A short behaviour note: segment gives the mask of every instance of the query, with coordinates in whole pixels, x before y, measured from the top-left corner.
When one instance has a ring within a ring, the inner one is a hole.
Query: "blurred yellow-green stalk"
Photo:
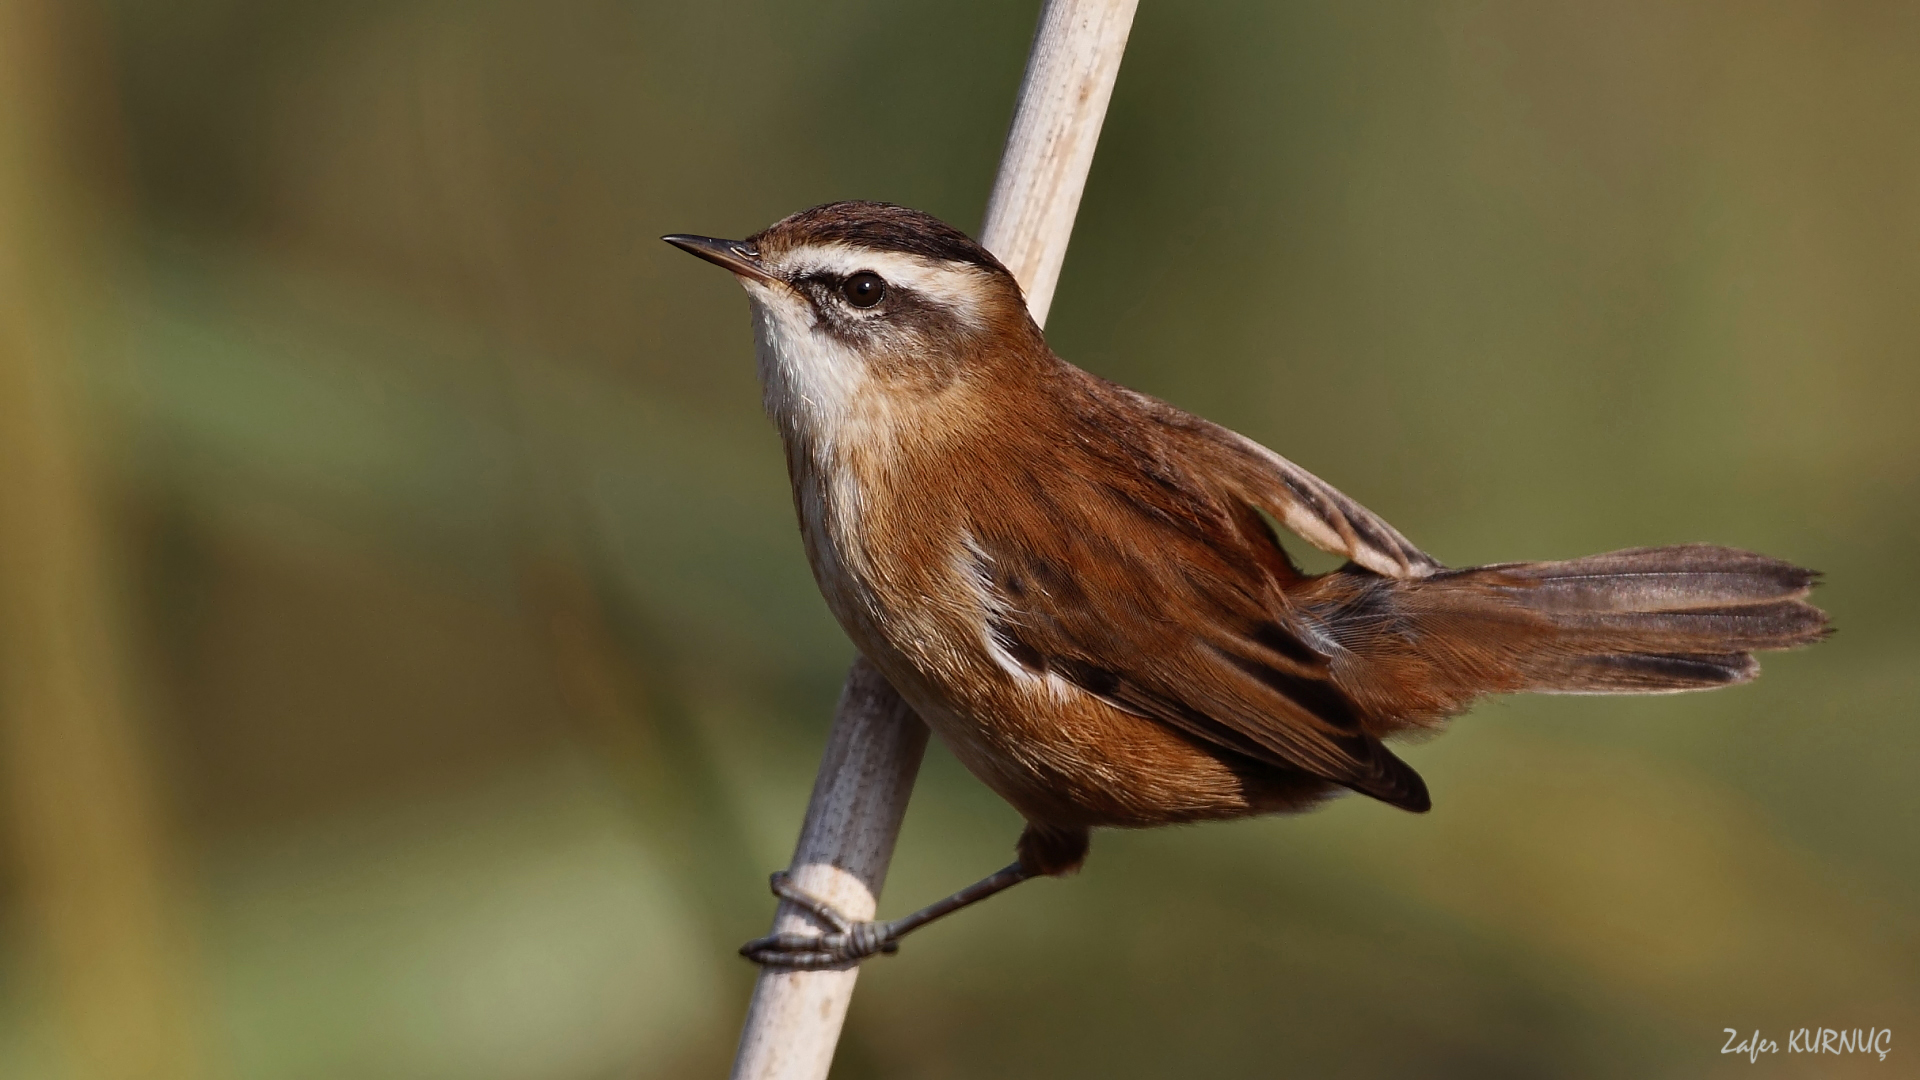
[[[787,859],[849,647],[818,600],[795,537],[778,443],[760,416],[743,297],[725,277],[655,242],[664,231],[743,235],[798,207],[852,196],[902,202],[977,227],[1038,4],[584,0],[0,0],[0,1075],[12,1080],[587,1080],[720,1075],[753,977],[732,948],[767,925],[764,873]],[[1083,875],[1030,886],[931,930],[865,972],[837,1063],[841,1077],[1885,1077],[1911,1072],[1920,1004],[1920,6],[1815,0],[1365,3],[1145,2],[1137,22],[1051,323],[1063,356],[1259,437],[1369,504],[1448,563],[1565,557],[1642,544],[1714,539],[1821,567],[1839,635],[1811,652],[1769,658],[1757,685],[1685,698],[1498,700],[1408,755],[1431,783],[1437,809],[1418,819],[1358,798],[1306,817],[1101,838]],[[902,910],[1005,862],[1018,819],[936,747],[918,787],[883,910]],[[1892,1028],[1890,1057],[1791,1054],[1789,1030]],[[1727,1028],[1779,1040],[1780,1054],[1723,1055]]]

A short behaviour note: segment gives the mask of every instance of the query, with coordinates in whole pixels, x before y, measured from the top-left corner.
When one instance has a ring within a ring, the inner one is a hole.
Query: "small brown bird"
[[[1398,733],[1435,730],[1482,695],[1522,691],[1591,694],[1678,692],[1747,682],[1759,672],[1752,652],[1810,644],[1826,634],[1826,615],[1804,601],[1816,573],[1757,554],[1707,544],[1635,549],[1574,560],[1447,569],[1351,498],[1248,438],[1071,366],[1050,350],[1010,272],[970,237],[923,212],[872,202],[839,202],[796,213],[742,242],[676,234],[663,239],[733,272],[750,296],[766,408],[782,434],[806,552],[828,605],[855,643],[965,765],[1026,817],[1016,863],[953,897],[894,922],[854,923],[775,876],[775,892],[812,910],[832,931],[758,939],[741,950],[761,963],[817,968],[891,950],[906,931],[1031,876],[1069,874],[1085,859],[1092,827],[1142,827],[1302,810],[1345,788],[1418,813],[1431,807],[1423,779],[1382,743]],[[1303,574],[1281,545],[1271,522],[1350,562],[1328,574]]]

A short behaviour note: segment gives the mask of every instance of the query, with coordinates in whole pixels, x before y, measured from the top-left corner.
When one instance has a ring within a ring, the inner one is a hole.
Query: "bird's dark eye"
[[[884,298],[886,287],[884,280],[877,274],[870,272],[860,272],[847,279],[841,286],[841,292],[848,302],[858,308],[870,308],[878,303]]]

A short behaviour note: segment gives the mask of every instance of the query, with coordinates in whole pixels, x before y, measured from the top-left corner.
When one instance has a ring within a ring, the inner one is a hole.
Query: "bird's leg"
[[[830,928],[825,933],[777,933],[748,942],[739,949],[742,955],[765,966],[814,970],[855,963],[877,953],[895,953],[900,938],[919,927],[1035,876],[1017,862],[943,899],[899,919],[888,921],[851,921],[829,903],[794,886],[785,871],[773,873],[769,885],[776,896],[806,910]]]

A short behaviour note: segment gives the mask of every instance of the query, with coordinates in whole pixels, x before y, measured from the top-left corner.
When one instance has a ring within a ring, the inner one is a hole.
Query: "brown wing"
[[[1216,474],[1250,502],[1269,512],[1287,528],[1323,551],[1341,555],[1370,570],[1389,577],[1409,578],[1426,577],[1444,566],[1411,543],[1382,518],[1302,468],[1252,440],[1216,425],[1209,425],[1221,437],[1213,444],[1219,456]]]
[[[1321,550],[1343,556],[1376,573],[1397,578],[1424,577],[1444,568],[1378,515],[1294,463],[1250,439],[1143,394],[1088,376],[1097,395],[1149,418],[1180,443],[1185,456],[1223,490],[1271,514],[1280,524]]]
[[[1008,656],[1028,669],[1056,674],[1111,704],[1258,762],[1302,770],[1410,810],[1427,810],[1429,799],[1420,777],[1365,731],[1359,709],[1329,675],[1336,645],[1288,605],[1282,585],[1298,576],[1265,523],[1229,485],[1195,471],[1177,443],[1151,439],[1139,446],[1139,427],[1081,427],[1073,445],[1053,448],[1064,457],[1023,478],[1028,499],[1000,499],[970,524],[979,571],[999,613],[992,632]]]

